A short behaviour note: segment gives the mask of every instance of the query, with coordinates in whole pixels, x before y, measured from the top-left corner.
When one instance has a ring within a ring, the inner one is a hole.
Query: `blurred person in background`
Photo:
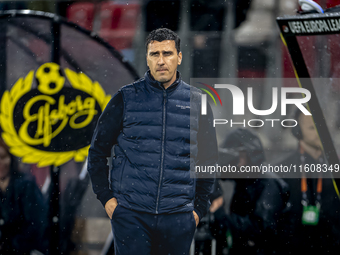
[[[304,253],[323,254],[339,254],[340,240],[340,200],[329,171],[320,173],[315,172],[303,173],[298,172],[295,178],[284,178],[289,186],[290,198],[288,204],[287,223],[282,234],[281,240],[282,240],[281,254],[300,254],[302,250]],[[322,145],[316,130],[312,116],[305,115],[297,108],[294,118],[298,121],[298,125],[292,129],[292,133],[298,141],[298,148],[286,158],[277,164],[285,166],[295,165],[298,169],[299,166],[311,168],[320,165],[329,167],[324,157],[322,149]]]
[[[9,150],[7,146],[1,138],[0,143],[0,254],[18,254],[22,255],[29,254],[32,250],[37,250],[44,252],[46,242],[43,238],[44,233],[47,222],[47,208],[42,195],[33,177],[19,172],[16,160]]]
[[[1,2],[0,3],[0,11],[13,10],[19,10],[28,9],[26,1],[3,1]]]
[[[217,241],[217,254],[223,254],[224,246],[229,248],[229,254],[275,254],[277,251],[278,233],[282,227],[281,217],[286,209],[286,205],[289,196],[287,184],[275,174],[269,173],[259,175],[260,178],[250,179],[233,178],[235,186],[229,209],[230,213],[226,214],[223,205],[223,191],[219,184],[216,186],[214,194],[212,196],[212,203],[209,211],[214,214],[215,221],[211,228],[211,230]],[[265,156],[261,141],[255,134],[246,129],[239,128],[231,132],[226,138],[221,147],[219,161],[220,166],[226,165],[237,166],[237,170],[242,166],[259,166],[265,162]]]

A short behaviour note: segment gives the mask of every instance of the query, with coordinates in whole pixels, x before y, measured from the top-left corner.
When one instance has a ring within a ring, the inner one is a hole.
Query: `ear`
[[[181,65],[182,59],[182,52],[179,52],[178,57],[178,65]]]
[[[148,55],[146,53],[146,62],[148,67],[150,68],[149,65],[148,59]]]

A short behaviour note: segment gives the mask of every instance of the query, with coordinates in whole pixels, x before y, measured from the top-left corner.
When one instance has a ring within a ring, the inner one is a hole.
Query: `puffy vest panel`
[[[180,80],[175,90],[165,90],[161,87],[157,88],[148,84],[144,78],[136,82],[121,89],[124,101],[124,112],[123,129],[118,138],[118,143],[115,147],[115,156],[111,176],[112,189],[118,198],[118,202],[123,206],[131,209],[153,213],[162,213],[181,212],[193,210],[193,204],[195,193],[195,179],[190,177],[190,164],[194,166],[197,153],[197,141],[198,123],[200,111],[200,91],[186,84]]]

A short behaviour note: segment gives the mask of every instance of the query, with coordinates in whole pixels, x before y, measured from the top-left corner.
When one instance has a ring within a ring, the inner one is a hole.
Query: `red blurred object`
[[[133,39],[136,31],[140,10],[140,5],[138,2],[130,3],[109,1],[101,4],[100,13],[100,17],[101,25],[99,35],[118,50],[132,48]],[[74,3],[67,9],[67,16],[69,20],[89,30],[92,30],[94,17],[94,3]]]
[[[339,81],[340,75],[340,61],[339,63],[340,55],[340,47],[339,43],[340,35],[336,34],[338,35],[332,35],[328,36],[328,49],[330,57],[330,76],[331,78],[333,91],[339,93],[340,91],[340,79]]]
[[[330,8],[340,5],[340,1],[338,0],[328,0],[327,3],[327,8]]]
[[[286,46],[282,43],[281,50],[282,48],[282,77],[285,78],[296,78],[292,61],[290,55]],[[284,79],[283,82],[283,86],[286,87],[298,87],[298,82],[293,79]]]
[[[31,174],[35,177],[37,185],[41,189],[45,182],[47,177],[50,175],[50,167],[45,167],[39,168],[36,164],[32,164],[34,165],[31,165]]]
[[[67,16],[69,20],[70,21],[76,23],[76,24],[89,30],[92,30],[94,15],[94,4],[92,3],[85,3],[81,2],[83,3],[75,3],[69,6],[67,10]]]
[[[321,7],[325,9],[326,8],[330,8],[334,7],[338,5],[340,5],[340,0],[326,0],[328,1],[322,0],[312,0],[317,3],[321,6]],[[323,5],[326,3],[326,6]]]
[[[243,69],[239,69],[238,72],[238,78],[265,78],[265,70],[257,70]]]
[[[140,4],[136,3],[124,3],[108,2],[102,4],[101,9],[101,27],[99,35],[107,41],[118,50],[132,48],[132,44],[134,36],[136,31],[140,10]]]

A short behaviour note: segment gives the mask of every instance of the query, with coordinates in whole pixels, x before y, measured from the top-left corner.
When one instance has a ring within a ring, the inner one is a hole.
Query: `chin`
[[[155,80],[159,81],[157,82],[165,83],[170,81],[170,79],[165,78],[161,77]]]

